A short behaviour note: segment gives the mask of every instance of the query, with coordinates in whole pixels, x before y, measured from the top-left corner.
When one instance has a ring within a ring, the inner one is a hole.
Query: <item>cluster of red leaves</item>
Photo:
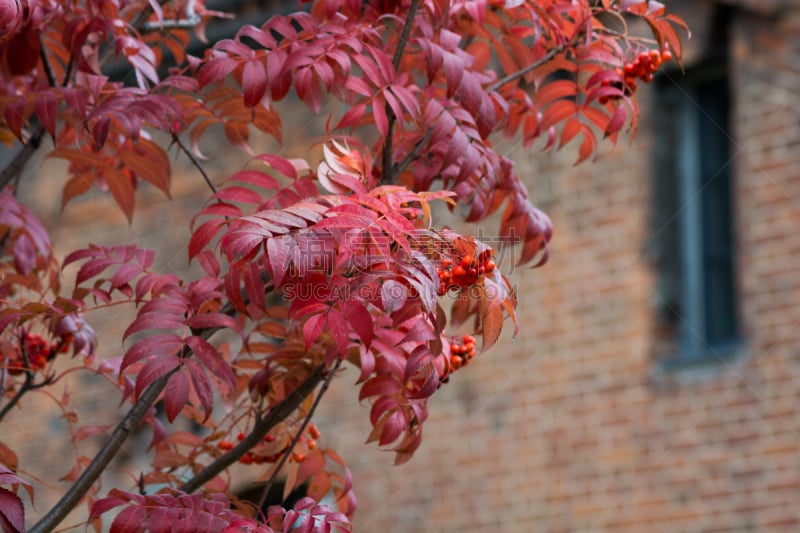
[[[97,501],[93,507],[90,519],[94,519],[116,507],[125,506],[114,519],[110,527],[110,533],[121,533],[131,531],[147,531],[151,533],[166,533],[208,531],[220,531],[224,533],[252,532],[257,533],[297,532],[308,533],[330,533],[350,531],[348,518],[325,505],[320,505],[310,498],[302,498],[290,511],[278,506],[270,506],[264,524],[245,518],[230,509],[227,496],[220,494],[196,495],[163,493],[147,496],[112,489],[107,497]]]

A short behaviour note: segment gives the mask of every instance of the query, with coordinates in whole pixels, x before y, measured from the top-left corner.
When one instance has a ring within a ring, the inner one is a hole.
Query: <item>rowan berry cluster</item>
[[[657,50],[643,51],[631,62],[624,65],[622,69],[617,69],[617,73],[623,80],[623,87],[626,97],[631,95],[637,90],[637,79],[649,84],[654,78],[654,74],[662,64],[672,60],[672,53],[667,49],[661,51]],[[615,97],[608,96],[604,96],[599,99],[600,104],[604,104]],[[600,84],[603,86],[610,86],[616,83],[610,80],[605,80]]]
[[[452,337],[449,347],[450,356],[446,356],[445,363],[439,369],[439,387],[444,383],[448,383],[450,374],[469,363],[476,354],[476,341],[474,337],[470,335]]]
[[[27,371],[37,372],[45,368],[46,364],[54,358],[58,353],[67,351],[69,345],[71,341],[71,335],[65,335],[57,342],[50,344],[41,335],[35,334],[30,334],[26,332],[22,334],[21,346],[15,346],[8,356],[4,366],[6,367],[10,375],[19,375]],[[27,357],[27,365],[24,363]]]
[[[477,258],[469,254],[462,256],[456,264],[451,258],[446,257],[441,260],[441,266],[436,270],[440,281],[439,285],[438,294],[441,295],[452,289],[458,289],[469,286],[475,283],[481,275],[490,274],[495,270],[496,265],[493,259],[493,250],[489,249],[479,254]]]
[[[460,367],[469,363],[476,354],[476,342],[474,337],[470,335],[464,335],[466,336],[454,338],[450,345],[450,359],[451,367],[455,370],[459,369]]]
[[[275,463],[279,461],[283,455],[287,452],[289,446],[288,444],[280,450],[274,453],[264,454],[259,451],[260,445],[242,455],[238,461],[243,464],[254,464]],[[312,422],[308,427],[306,434],[301,436],[298,442],[298,448],[306,450],[312,450],[316,449],[317,445],[316,439],[320,438],[321,432]],[[299,451],[293,451],[289,459],[291,462],[302,463],[305,459],[307,455]],[[228,440],[220,440],[216,446],[221,450],[228,451],[234,448],[235,444]],[[275,436],[267,434],[262,440],[265,448],[269,448],[269,445],[275,443]],[[237,441],[242,441],[246,436],[245,432],[240,432],[237,436]]]

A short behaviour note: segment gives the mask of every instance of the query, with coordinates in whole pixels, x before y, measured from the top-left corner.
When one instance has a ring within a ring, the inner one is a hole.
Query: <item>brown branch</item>
[[[211,189],[212,193],[216,193],[217,189],[213,183],[202,165],[191,152],[182,142],[177,134],[172,132],[173,141],[187,156],[191,162],[198,170],[201,174],[209,188]]]
[[[517,71],[507,75],[486,88],[487,92],[493,92],[508,83],[522,77],[533,70],[552,60],[555,56],[574,44],[573,40],[550,49],[542,58],[541,58]]]
[[[295,434],[289,446],[280,459],[266,483],[258,502],[257,508],[262,509],[271,488],[277,476],[280,472],[297,444],[301,436],[310,422],[322,398],[329,387],[333,377],[343,361],[338,358],[336,363],[326,376],[321,388],[302,424]]]
[[[310,375],[289,395],[270,409],[266,416],[257,422],[249,434],[233,448],[218,458],[195,475],[180,487],[179,490],[190,493],[198,489],[234,463],[263,439],[271,429],[284,420],[299,407],[299,406],[324,378],[333,374],[333,370],[326,372],[323,364],[314,369]]]
[[[397,118],[388,102],[385,106],[386,113],[388,120],[387,136],[385,140],[382,155],[382,183],[392,183],[395,177],[392,166],[393,129]],[[393,67],[396,72],[398,69],[413,26],[415,15],[420,3],[420,0],[412,0],[408,10],[406,21],[399,38],[398,44],[393,57]]]

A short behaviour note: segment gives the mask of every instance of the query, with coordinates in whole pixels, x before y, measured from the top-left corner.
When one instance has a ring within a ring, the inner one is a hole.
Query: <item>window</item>
[[[664,363],[681,365],[720,361],[733,352],[739,340],[736,291],[734,233],[732,202],[731,136],[729,126],[730,96],[728,70],[724,61],[699,66],[682,77],[663,79],[656,87],[653,217],[655,235],[651,242],[658,271],[656,302],[659,312],[658,355],[672,355]]]

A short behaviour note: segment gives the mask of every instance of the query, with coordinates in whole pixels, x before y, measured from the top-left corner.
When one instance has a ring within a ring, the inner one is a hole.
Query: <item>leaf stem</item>
[[[384,144],[382,155],[382,183],[390,183],[394,181],[395,175],[392,165],[393,128],[397,118],[388,102],[385,106],[388,123],[387,135]],[[408,10],[406,21],[401,32],[393,58],[393,65],[395,72],[399,69],[400,63],[412,29],[416,12],[420,4],[420,0],[412,0]]]
[[[271,429],[284,420],[295,410],[326,376],[332,374],[333,370],[326,373],[324,365],[318,365],[304,381],[299,384],[295,390],[270,409],[266,416],[257,422],[249,434],[233,448],[218,458],[195,475],[178,489],[189,494],[198,489],[234,463],[263,439]]]
[[[308,413],[304,419],[300,427],[295,434],[289,446],[280,459],[266,483],[263,489],[257,505],[257,509],[262,509],[271,488],[278,474],[279,474],[303,433],[310,422],[323,396],[329,387],[333,377],[343,361],[338,358],[336,363],[326,376],[321,388],[314,401]]]

